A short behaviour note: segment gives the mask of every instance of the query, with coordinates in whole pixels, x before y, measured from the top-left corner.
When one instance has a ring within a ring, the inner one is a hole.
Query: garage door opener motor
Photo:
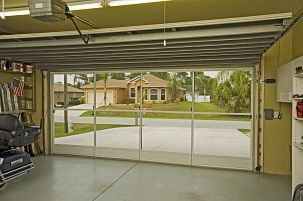
[[[28,0],[28,4],[30,13],[32,17],[38,20],[45,22],[61,22],[66,20],[66,18],[71,20],[73,23],[80,36],[86,45],[87,44],[89,43],[90,37],[89,35],[83,35],[79,27],[76,22],[76,20],[77,20],[93,28],[97,29],[101,28],[94,24],[78,16],[71,12],[67,4],[62,0]]]

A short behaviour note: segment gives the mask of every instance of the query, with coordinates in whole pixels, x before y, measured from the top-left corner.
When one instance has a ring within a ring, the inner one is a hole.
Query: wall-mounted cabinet
[[[295,186],[301,183],[303,183],[303,119],[300,113],[298,116],[297,106],[303,104],[303,57],[300,57],[292,62],[293,64],[293,99],[292,103],[293,103],[293,115],[292,130],[292,185],[294,191]]]
[[[35,112],[35,67],[29,64],[19,62],[9,61],[4,61],[2,60],[0,64],[0,113],[17,113],[26,111],[30,111]]]
[[[288,62],[290,63],[284,64],[285,65],[279,67],[277,71],[277,102],[281,102],[292,103],[292,97],[293,85],[292,87],[293,79],[293,75],[292,62]]]

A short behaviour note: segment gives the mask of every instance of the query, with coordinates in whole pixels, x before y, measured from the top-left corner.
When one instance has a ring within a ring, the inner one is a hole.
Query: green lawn
[[[239,129],[237,130],[244,134],[248,136],[250,136],[250,134],[251,130],[249,129]]]
[[[180,103],[164,104],[154,104],[148,105],[147,112],[142,117],[148,118],[171,119],[190,119],[192,118],[191,114],[169,114],[161,112],[162,111],[191,112],[191,108],[192,106],[191,102],[178,102]],[[97,111],[97,117],[135,117],[134,112],[115,112],[109,110],[138,110],[133,103],[128,105],[115,105],[103,107],[98,109],[106,110],[110,111]],[[250,121],[249,117],[245,116],[218,115],[207,115],[195,114],[195,119],[204,120],[237,120]],[[211,103],[195,103],[195,112],[218,112],[222,113],[226,112],[226,110],[215,105]],[[80,115],[85,117],[92,116],[92,111],[88,111]],[[156,113],[148,113],[149,110],[160,111]]]
[[[91,132],[94,130],[93,124],[83,124],[77,123],[73,124],[73,130],[75,130],[71,133],[65,133],[64,130],[64,124],[62,123],[55,123],[55,138],[57,138],[69,136],[76,135],[84,133]],[[130,127],[130,125],[123,125],[105,124],[96,124],[96,130],[101,131],[99,130],[104,130],[114,128],[126,127]]]

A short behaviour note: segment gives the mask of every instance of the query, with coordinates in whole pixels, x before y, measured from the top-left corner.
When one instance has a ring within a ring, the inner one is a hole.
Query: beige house
[[[169,86],[169,82],[151,74],[147,73],[148,74],[143,75],[142,80],[143,103],[166,103],[169,99],[169,95],[168,90]],[[141,92],[140,85],[140,76],[137,77],[132,79],[128,81],[128,85],[129,95],[130,99],[134,99],[136,103],[140,103],[140,97],[141,99],[140,90]]]
[[[60,104],[64,102],[64,84],[59,82],[60,83],[54,83],[53,90],[54,88],[54,104]],[[82,90],[71,86],[67,86],[67,99],[69,103],[75,99],[80,99],[83,95],[84,97],[84,91]]]
[[[116,104],[122,103],[122,102],[127,100],[128,99],[127,86],[127,81],[125,80],[120,80],[108,78],[106,82],[106,88],[104,80],[97,81],[96,84],[96,105],[98,106]],[[94,102],[94,84],[92,83],[82,87],[83,91],[84,89],[85,102],[89,104],[93,104]],[[106,99],[104,99],[105,93],[106,91]]]
[[[127,103],[128,102],[139,103],[141,98],[140,91],[140,75],[130,80],[120,80],[108,78],[106,82],[106,88],[105,90],[105,85],[104,80],[96,81],[96,100],[97,106],[115,104]],[[168,90],[169,86],[169,82],[151,74],[147,73],[148,74],[143,75],[142,83],[143,89],[143,99],[144,103],[166,103],[169,99],[169,95]],[[86,103],[94,104],[94,84],[92,83],[82,87],[84,94]],[[106,100],[104,100],[104,94],[106,90],[106,93]]]

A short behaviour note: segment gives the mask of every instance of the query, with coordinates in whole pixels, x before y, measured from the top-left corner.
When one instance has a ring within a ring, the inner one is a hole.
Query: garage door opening
[[[77,74],[53,74],[54,89],[53,93],[55,98],[59,96],[55,86],[59,83],[64,84],[64,75],[66,78],[67,90],[62,96],[72,96],[71,91],[83,91],[78,101],[73,105],[62,103],[54,98],[55,112],[53,118],[54,127],[53,131],[54,141],[53,149],[54,153],[84,155],[92,155],[98,157],[107,157],[182,164],[202,166],[209,166],[245,169],[252,169],[253,140],[252,119],[252,84],[253,72],[251,68],[241,69],[214,70],[166,71],[109,72],[96,72],[82,76]],[[74,81],[77,76],[82,77],[82,80]]]

